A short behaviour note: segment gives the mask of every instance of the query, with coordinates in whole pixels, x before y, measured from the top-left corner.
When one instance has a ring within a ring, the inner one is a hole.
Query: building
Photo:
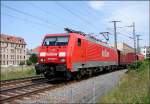
[[[134,53],[134,48],[125,43],[119,43],[118,42],[117,47],[120,51],[124,52],[124,54],[129,53]]]
[[[24,39],[20,37],[11,36],[9,35],[1,34],[0,37],[0,65],[4,66],[15,65],[19,65],[21,61],[26,61],[26,43]]]
[[[140,53],[144,55],[145,58],[150,58],[150,46],[145,46],[140,48]]]
[[[32,51],[30,49],[26,49],[26,58],[28,61],[31,55],[32,55]]]

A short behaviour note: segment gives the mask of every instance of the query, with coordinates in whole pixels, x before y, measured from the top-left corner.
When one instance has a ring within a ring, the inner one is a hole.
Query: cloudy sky
[[[85,32],[86,33],[94,33],[97,38],[104,40],[102,36],[97,33],[102,32],[110,32],[110,38],[109,43],[113,45],[113,24],[109,21],[117,20],[122,21],[117,23],[118,42],[124,42],[132,46],[133,46],[133,40],[128,37],[132,37],[132,27],[125,27],[131,25],[134,21],[135,23],[136,34],[142,35],[141,37],[140,46],[144,46],[149,44],[149,5],[148,1],[123,1],[125,2],[119,1],[64,1],[57,1],[59,2],[51,1],[37,1],[39,2],[33,1],[2,1],[1,12],[1,33],[18,36],[23,37],[27,43],[27,48],[34,48],[40,45],[43,38],[45,34],[52,33],[64,33],[64,27],[67,27]]]

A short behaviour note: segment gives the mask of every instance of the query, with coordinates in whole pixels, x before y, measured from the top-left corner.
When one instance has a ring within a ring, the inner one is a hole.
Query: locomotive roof
[[[113,47],[105,43],[98,39],[93,36],[92,36],[89,34],[87,34],[81,31],[77,31],[69,28],[64,28],[64,30],[68,33],[75,33],[86,37],[87,40],[88,38],[88,40],[101,45],[105,46],[109,48],[113,48]]]
[[[59,33],[55,34],[48,34],[44,37],[53,36],[69,36],[65,33]]]
[[[100,41],[97,39],[93,37],[88,34],[86,35],[82,35],[85,36],[86,39],[90,41],[104,46],[110,48],[114,48],[108,44],[105,43]],[[58,33],[56,34],[48,34],[44,37],[55,36],[68,36],[68,34],[66,33]],[[79,33],[75,33],[80,35],[82,34]],[[75,32],[70,32],[73,33]]]

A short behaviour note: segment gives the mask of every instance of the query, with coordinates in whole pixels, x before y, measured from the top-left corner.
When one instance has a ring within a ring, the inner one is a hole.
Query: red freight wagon
[[[136,55],[133,53],[125,53],[127,54],[120,53],[120,60],[119,58],[120,62],[119,64],[122,65],[126,65],[130,64],[134,62],[136,58]]]
[[[85,75],[90,75],[95,72],[104,69],[116,68],[118,65],[118,55],[117,50],[107,45],[92,37],[81,32],[68,29],[66,29],[67,33],[63,34],[50,34],[46,35],[40,48],[40,50],[38,58],[38,63],[35,67],[37,74],[43,74],[48,78],[52,78],[57,76],[66,75],[68,78],[75,77],[78,79]]]

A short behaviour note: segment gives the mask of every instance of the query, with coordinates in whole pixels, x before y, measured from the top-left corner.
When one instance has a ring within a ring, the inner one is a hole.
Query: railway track
[[[34,76],[30,77],[22,78],[17,79],[5,80],[0,81],[1,86],[10,84],[14,83],[18,83],[28,81],[40,79],[44,79],[44,77],[42,76]]]
[[[24,98],[24,97],[28,97],[34,94],[35,94],[48,90],[56,88],[60,86],[65,85],[65,83],[59,83],[55,84],[50,82],[52,81],[49,81],[43,77],[41,76],[37,76],[35,77],[31,77],[19,79],[11,80],[1,81],[0,98],[0,103],[17,103],[15,102],[19,99],[20,100]]]
[[[28,97],[32,95],[33,95],[49,90],[56,88],[61,87],[65,85],[66,85],[66,83],[64,83],[64,81],[60,83],[52,83],[46,79],[45,79],[42,77],[34,78],[33,77],[29,78],[9,81],[3,81],[1,86],[0,95],[0,103],[6,103],[4,102],[13,103],[17,103],[15,102],[19,99],[20,100],[25,98],[23,97]],[[87,78],[83,79],[77,81],[75,80],[67,82],[68,85],[69,84],[74,83],[84,80],[89,79]]]
[[[30,93],[40,88],[40,86],[44,88],[43,86],[44,86],[48,87],[45,84],[47,83],[44,83],[48,81],[43,77],[41,76],[33,76],[35,77],[20,78],[22,79],[9,80],[1,81],[0,97],[0,102],[3,102],[12,101],[12,100],[27,94],[28,93]]]

